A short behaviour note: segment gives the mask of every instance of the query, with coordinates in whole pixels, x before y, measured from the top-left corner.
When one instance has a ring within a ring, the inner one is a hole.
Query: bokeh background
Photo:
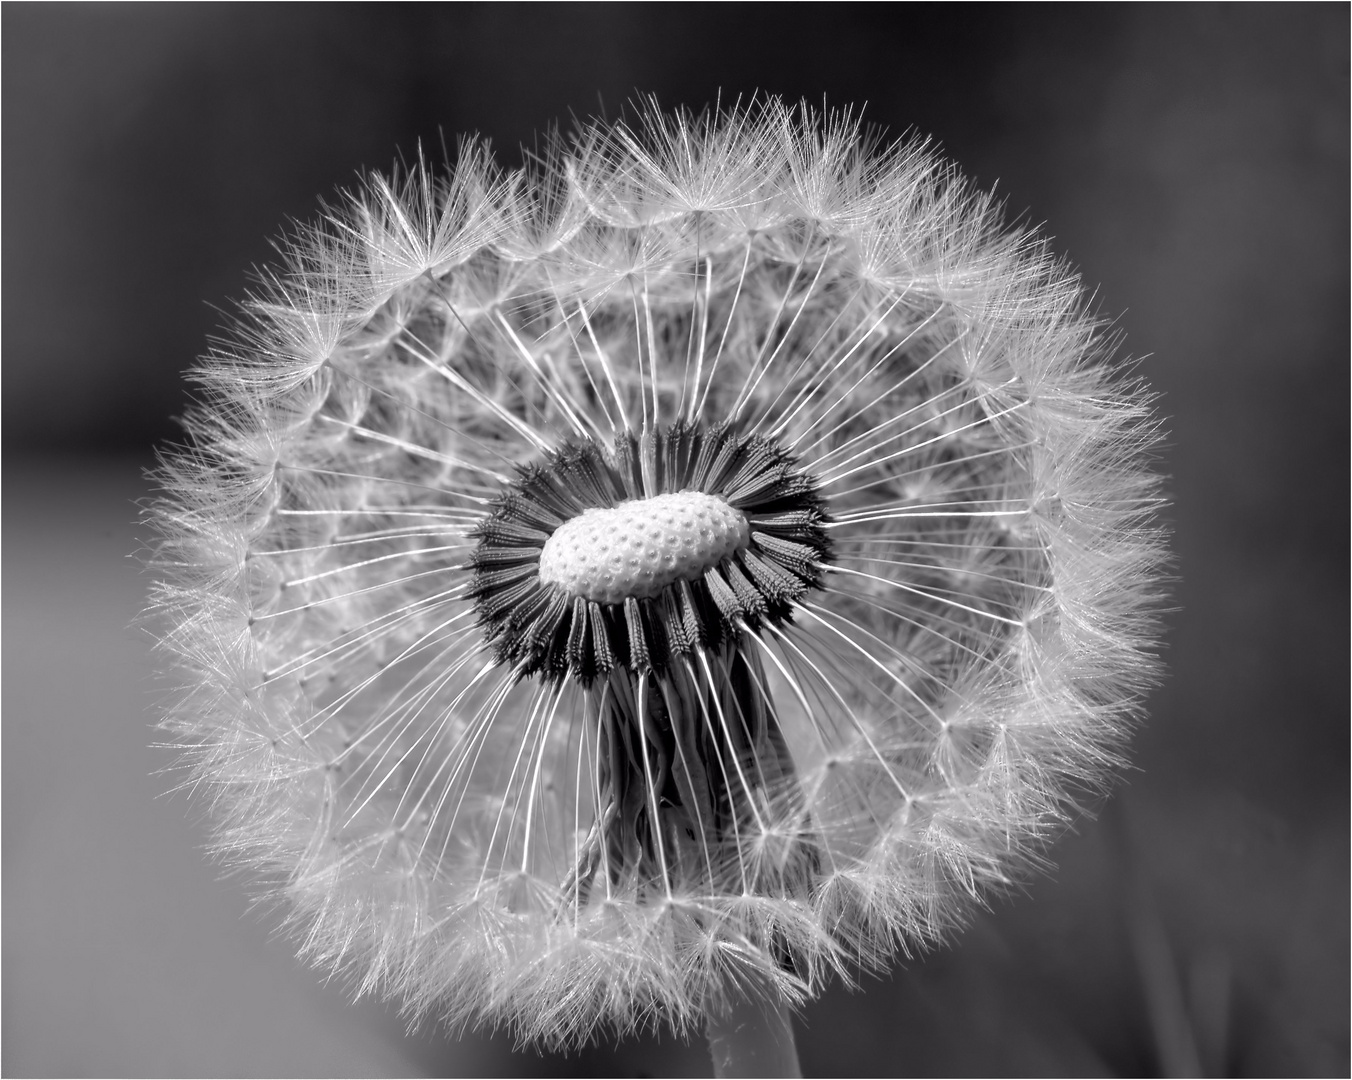
[[[952,946],[821,998],[797,1019],[807,1075],[1347,1075],[1349,1067],[1348,335],[1349,11],[1347,5],[1078,7],[853,5],[88,6],[9,4],[3,10],[3,1070],[8,1075],[709,1075],[705,1048],[664,1037],[633,1038],[565,1058],[515,1052],[501,1036],[406,1030],[397,1013],[297,965],[271,914],[251,908],[248,881],[227,879],[203,857],[202,806],[166,794],[168,755],[150,746],[158,696],[146,629],[133,625],[147,584],[137,559],[142,472],[188,398],[181,378],[288,220],[314,217],[318,199],[422,146],[435,159],[467,131],[487,136],[509,166],[551,122],[618,112],[638,91],[693,108],[761,91],[833,106],[852,104],[893,134],[924,133],[1074,260],[1163,400],[1177,577],[1164,654],[1170,667],[1118,795],[1052,850],[1060,869],[993,903]]]

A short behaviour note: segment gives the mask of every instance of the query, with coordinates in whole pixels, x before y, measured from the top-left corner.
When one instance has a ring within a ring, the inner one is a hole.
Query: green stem
[[[709,1015],[706,1029],[712,1055],[715,1078],[782,1077],[798,1078],[802,1076],[799,1064],[789,1010],[781,999],[761,994],[738,999],[723,1013]]]

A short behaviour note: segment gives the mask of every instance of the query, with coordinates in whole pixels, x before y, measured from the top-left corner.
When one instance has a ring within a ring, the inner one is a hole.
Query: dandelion
[[[522,172],[502,173],[473,145],[445,180],[420,163],[391,180],[378,178],[284,247],[286,261],[198,370],[206,399],[187,419],[190,447],[165,457],[157,509],[163,644],[191,687],[165,723],[213,805],[218,851],[266,878],[302,929],[302,954],[405,1002],[412,1016],[508,1026],[520,1039],[569,1046],[605,1027],[718,1025],[751,1001],[774,1011],[940,938],[989,890],[1008,886],[1113,767],[1155,668],[1151,653],[1161,542],[1149,455],[1157,437],[1145,389],[1114,363],[1075,276],[920,144],[879,145],[847,115],[817,115],[768,101],[749,108],[590,127]]]

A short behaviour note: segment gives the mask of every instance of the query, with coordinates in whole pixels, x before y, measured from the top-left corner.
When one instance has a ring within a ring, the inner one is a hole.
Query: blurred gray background
[[[1059,870],[994,905],[946,949],[822,998],[798,1018],[807,1075],[1347,1075],[1349,1064],[1348,338],[1349,12],[1347,5],[1068,7],[847,5],[55,6],[8,3],[3,7],[3,1059],[5,1075],[708,1075],[706,1050],[668,1038],[634,1038],[565,1058],[515,1052],[502,1037],[406,1031],[396,1012],[298,965],[243,881],[225,878],[203,858],[202,807],[166,794],[168,755],[149,747],[157,700],[147,631],[133,626],[147,584],[136,560],[141,471],[187,401],[181,375],[271,251],[268,240],[366,170],[479,131],[509,166],[550,122],[617,112],[638,90],[689,107],[761,90],[832,106],[854,104],[893,134],[928,133],[983,187],[997,186],[1012,216],[1041,224],[1077,266],[1163,400],[1178,580],[1165,653],[1171,672],[1134,747],[1137,768],[1100,812],[1052,850]]]

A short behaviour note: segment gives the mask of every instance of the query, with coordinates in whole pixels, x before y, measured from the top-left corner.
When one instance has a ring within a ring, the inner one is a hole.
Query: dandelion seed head
[[[525,172],[503,174],[473,145],[445,178],[425,167],[371,182],[284,246],[287,262],[246,306],[236,335],[203,361],[204,401],[187,420],[193,447],[164,459],[156,606],[167,652],[190,687],[165,721],[215,812],[217,850],[266,879],[301,929],[302,953],[425,1016],[509,1026],[521,1039],[573,1044],[602,1026],[691,1025],[753,983],[800,1002],[825,984],[938,941],[988,892],[1016,881],[1075,810],[1079,793],[1107,782],[1156,668],[1152,656],[1162,548],[1149,393],[1112,362],[1075,279],[1035,237],[1004,229],[996,207],[920,145],[870,141],[848,115],[795,112],[772,100],[726,113],[645,115],[632,125],[593,125]]]

